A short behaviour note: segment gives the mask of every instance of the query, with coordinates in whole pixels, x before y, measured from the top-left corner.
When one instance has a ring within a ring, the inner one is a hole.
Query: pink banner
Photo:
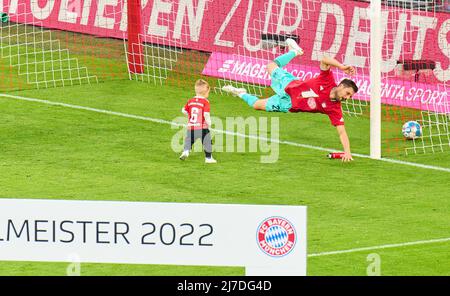
[[[188,48],[212,52],[241,53],[258,51],[261,32],[294,34],[301,37],[301,44],[307,54],[307,64],[314,64],[320,52],[327,51],[344,60],[353,61],[354,65],[363,68],[368,66],[368,60],[370,17],[368,3],[344,0],[330,0],[323,2],[316,0],[271,0],[265,1],[247,0],[179,0],[175,1],[157,0],[141,0],[144,38],[153,42],[181,44]],[[122,38],[126,33],[127,15],[123,0],[40,0],[36,1],[24,0],[0,0],[0,9],[8,13],[13,21],[42,24],[43,26],[110,37]],[[384,39],[385,56],[394,59],[402,53],[406,59],[429,59],[439,62],[443,72],[448,72],[450,54],[448,50],[449,14],[419,11],[397,10],[390,8],[382,12],[385,18]],[[450,74],[442,73],[447,79]]]
[[[142,12],[143,40],[147,42],[194,49],[209,52],[219,52],[259,58],[265,60],[272,60],[280,51],[261,50],[261,32],[280,34],[286,33],[299,36],[301,45],[305,52],[301,62],[306,67],[316,67],[324,52],[358,68],[358,72],[367,76],[369,67],[370,12],[368,3],[345,0],[259,0],[141,0]],[[434,99],[434,92],[437,88],[442,92],[445,88],[444,84],[450,79],[450,53],[449,48],[450,14],[407,10],[386,7],[383,12],[384,23],[382,27],[384,39],[382,71],[393,75],[398,59],[412,59],[431,60],[437,62],[434,74],[425,81],[437,85],[423,87],[423,96],[427,96],[431,90],[430,100]],[[103,37],[126,38],[127,22],[127,13],[122,0],[0,0],[0,10],[8,13],[12,21],[35,24],[50,28],[86,33]],[[410,86],[404,96],[417,97],[413,93],[416,86]]]
[[[445,113],[450,113],[450,102],[449,97],[446,91],[435,84],[430,84],[418,83],[407,81],[388,79],[382,85],[382,103],[387,104],[394,105],[423,110]],[[266,60],[231,54],[221,53],[212,53],[202,73],[202,74],[230,80],[268,86],[271,82],[270,77],[266,71],[266,66],[269,60]],[[315,68],[292,63],[288,64],[284,69],[288,71],[303,81],[315,77],[319,74],[318,61]],[[361,75],[357,75],[349,78],[355,81],[359,88],[359,92],[355,95],[355,99],[368,101],[370,98],[370,82],[367,76]],[[333,70],[337,82],[344,78],[343,73],[338,70]]]

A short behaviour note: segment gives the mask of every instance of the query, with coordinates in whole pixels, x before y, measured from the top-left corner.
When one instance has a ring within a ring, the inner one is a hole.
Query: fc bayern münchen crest
[[[281,257],[286,255],[292,251],[296,243],[297,237],[295,229],[291,223],[287,219],[280,217],[271,217],[264,220],[259,226],[257,230],[257,241],[258,245],[263,252],[268,255],[274,257]]]

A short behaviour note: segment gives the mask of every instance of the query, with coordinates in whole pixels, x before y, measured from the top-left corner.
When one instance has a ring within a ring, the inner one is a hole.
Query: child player
[[[184,150],[180,157],[181,160],[185,160],[189,155],[192,146],[197,139],[201,138],[203,145],[206,158],[205,159],[205,163],[214,163],[218,162],[212,157],[212,142],[209,127],[211,126],[210,109],[210,105],[208,99],[210,88],[209,84],[204,80],[200,79],[195,82],[195,91],[196,95],[186,103],[182,110],[182,112],[188,116],[188,123],[187,134],[184,145]]]

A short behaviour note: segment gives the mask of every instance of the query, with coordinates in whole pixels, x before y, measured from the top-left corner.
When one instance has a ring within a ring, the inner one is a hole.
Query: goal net
[[[262,97],[271,97],[270,78],[266,72],[266,64],[286,51],[285,39],[295,38],[306,53],[296,58],[285,68],[303,81],[319,74],[319,60],[326,54],[346,64],[355,66],[358,72],[353,79],[361,89],[354,98],[343,103],[344,116],[361,117],[361,123],[367,124],[370,113],[371,88],[370,65],[372,61],[381,63],[381,146],[383,155],[443,152],[450,149],[448,80],[450,76],[449,16],[447,0],[382,0],[381,19],[377,25],[381,32],[381,60],[375,61],[371,49],[371,21],[373,14],[370,0],[331,0],[324,2],[316,0],[48,0],[0,0],[1,23],[0,32],[0,90],[7,91],[30,88],[60,87],[84,84],[92,84],[115,79],[127,79],[167,87],[172,85],[191,89],[194,81],[199,78],[207,79],[219,94],[223,85],[230,84],[247,89],[249,93]],[[419,122],[423,133],[413,139],[406,139],[402,132],[403,124],[410,121]],[[337,83],[347,76],[337,69],[334,73]]]
[[[450,31],[450,15],[447,10],[446,1],[418,0],[389,0],[384,2],[382,7],[384,40],[382,51],[383,60],[382,69],[382,96],[384,100],[382,132],[383,138],[383,148],[386,153],[393,153],[402,152],[408,154],[443,152],[450,150],[450,95],[448,87],[450,76],[450,67],[449,63],[450,51],[448,31]],[[402,125],[409,121],[414,121],[419,123],[422,129],[421,135],[413,138],[406,138],[402,133]]]
[[[116,7],[108,6],[106,1],[75,0],[41,1],[19,0],[0,0],[0,8],[2,19],[0,26],[0,91],[8,91],[35,88],[39,89],[44,88],[96,84],[102,81],[114,79],[125,79],[129,78],[124,47],[124,32],[118,29],[123,11],[122,4]]]
[[[319,73],[319,61],[323,55],[328,55],[357,68],[357,75],[353,78],[360,89],[357,95],[343,104],[343,110],[346,116],[369,117],[371,90],[370,64],[372,60],[371,43],[371,1],[352,1],[336,0],[324,2],[316,0],[219,1],[195,0],[153,2],[153,26],[142,37],[145,42],[145,62],[148,74],[137,78],[155,83],[192,84],[190,77],[207,76],[217,92],[221,92],[221,86],[228,84],[246,88],[248,92],[263,98],[274,94],[270,88],[270,78],[266,72],[266,64],[286,51],[285,39],[290,38],[297,40],[305,52],[304,56],[296,58],[285,68],[301,80],[312,78]],[[449,129],[449,98],[447,87],[449,76],[449,45],[448,41],[449,17],[444,1],[419,0],[382,0],[381,19],[377,25],[381,30],[381,107],[382,155],[442,152],[450,148]],[[407,121],[416,121],[421,125],[422,135],[408,140],[401,129]],[[339,71],[334,71],[337,82],[347,77]]]

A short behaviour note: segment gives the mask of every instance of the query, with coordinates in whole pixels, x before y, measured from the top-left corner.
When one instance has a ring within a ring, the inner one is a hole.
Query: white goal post
[[[372,0],[370,4],[371,30],[370,66],[371,93],[370,100],[370,157],[374,159],[381,159],[381,71],[382,51],[381,20],[381,0]]]

